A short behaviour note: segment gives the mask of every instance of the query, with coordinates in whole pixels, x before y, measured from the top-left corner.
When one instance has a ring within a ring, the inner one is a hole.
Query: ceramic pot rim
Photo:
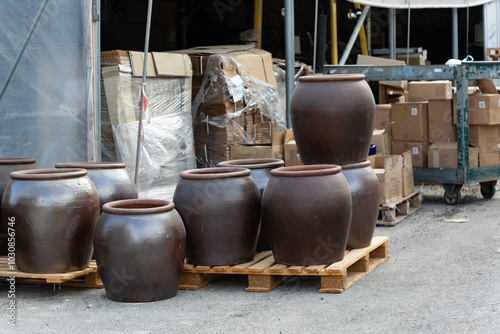
[[[342,167],[338,165],[328,164],[318,164],[316,165],[309,165],[291,166],[274,169],[270,172],[272,176],[287,177],[303,177],[320,176],[331,175],[336,174],[341,172]]]
[[[360,162],[349,164],[344,165],[340,165],[342,168],[342,170],[358,169],[368,167],[370,166],[370,161],[368,160]]]
[[[32,158],[0,158],[0,165],[19,165],[30,164],[34,164],[36,163],[36,159]]]
[[[125,200],[121,200],[109,202],[103,205],[103,211],[111,214],[122,215],[154,214],[167,212],[173,210],[175,207],[174,203],[170,201],[157,199],[127,199]]]
[[[346,81],[356,81],[365,80],[366,76],[363,74],[330,74],[328,75],[318,75],[302,76],[298,78],[299,83],[300,82],[325,82]]]
[[[87,175],[88,173],[86,169],[70,168],[51,168],[49,169],[34,169],[18,171],[11,172],[10,175],[11,179],[20,180],[30,180],[37,181],[67,179],[82,177]]]
[[[238,167],[252,169],[277,168],[284,166],[284,161],[280,159],[268,158],[256,158],[254,159],[241,159],[229,160],[218,163],[218,167]]]
[[[117,162],[67,162],[65,163],[58,163],[54,166],[57,168],[73,168],[94,169],[117,169],[126,168],[126,164],[125,163]]]
[[[207,180],[220,179],[249,176],[251,172],[249,168],[231,167],[213,167],[211,168],[204,168],[187,170],[180,173],[181,178],[185,179],[198,180]]]

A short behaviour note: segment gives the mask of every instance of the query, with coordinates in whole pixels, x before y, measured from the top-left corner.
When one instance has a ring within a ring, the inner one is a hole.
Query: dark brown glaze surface
[[[186,240],[186,232],[180,216],[174,208],[173,203],[168,201],[143,199],[131,199],[111,202],[104,205],[102,214],[96,227],[94,238],[95,257],[97,262],[99,273],[104,285],[107,298],[122,302],[146,302],[167,299],[176,295],[184,263]]]
[[[95,225],[99,216],[99,200],[97,191],[87,174],[87,170],[79,169],[39,169],[13,172],[10,180],[5,190],[2,204],[4,221],[8,217],[14,217],[16,232],[16,264],[19,271],[34,273],[52,273],[73,271],[88,267],[92,252],[92,238]]]

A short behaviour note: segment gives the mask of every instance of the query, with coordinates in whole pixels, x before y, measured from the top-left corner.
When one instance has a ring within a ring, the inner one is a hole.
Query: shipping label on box
[[[422,102],[420,103],[397,103],[392,105],[392,134],[393,140],[406,141],[429,141],[428,120],[428,102]]]
[[[435,143],[429,146],[428,153],[428,168],[447,168],[456,169],[458,165],[457,162],[457,153],[458,147],[457,142],[445,142],[441,143]],[[478,168],[478,148],[474,147],[469,147],[469,168]]]
[[[413,167],[421,167],[426,168],[428,163],[428,152],[429,142],[411,142],[393,141],[392,149],[394,154],[402,154],[407,151],[411,151],[412,157],[412,161]]]
[[[373,169],[378,178],[380,187],[380,204],[390,204],[398,201],[402,199],[403,186],[402,177],[403,157],[399,156],[389,156],[375,155],[368,158]]]
[[[500,124],[498,125],[473,125],[469,126],[469,143],[478,148],[481,153],[491,152],[495,152],[500,151]]]
[[[500,124],[500,94],[477,94],[473,95],[469,95],[468,98],[469,120],[469,125],[483,125]]]
[[[440,142],[451,142],[456,141],[456,126],[453,125],[452,118],[452,100],[433,100],[428,102],[428,111],[429,133],[429,142],[433,143]]]
[[[408,83],[408,97],[410,102],[415,102],[435,100],[448,100],[452,99],[452,86],[451,81],[413,81]]]

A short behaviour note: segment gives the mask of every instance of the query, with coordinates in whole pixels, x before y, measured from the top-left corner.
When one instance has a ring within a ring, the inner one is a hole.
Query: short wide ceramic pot
[[[218,163],[218,167],[237,167],[250,169],[252,178],[255,180],[260,191],[261,195],[271,175],[271,170],[284,166],[284,161],[280,159],[268,158],[257,158],[255,159],[238,159],[225,161]],[[261,224],[257,245],[257,251],[262,251],[269,250],[270,246],[264,229]]]
[[[33,273],[53,273],[80,270],[88,267],[92,252],[92,241],[94,228],[99,216],[99,200],[97,191],[84,169],[37,169],[12,172],[2,200],[2,213],[5,221],[10,216],[15,220],[16,247],[16,266],[19,271]]]
[[[126,199],[138,199],[138,194],[135,185],[126,170],[126,166],[124,163],[114,162],[70,162],[66,163],[59,163],[54,166],[57,168],[82,168],[88,170],[88,175],[94,184],[99,194],[101,210],[103,205],[108,202]]]
[[[345,252],[352,215],[352,201],[348,183],[341,171],[341,167],[334,165],[308,165],[278,168],[271,171],[271,176],[263,194],[262,220],[268,234],[275,261],[280,264],[291,265],[309,265],[328,264],[342,260]]]
[[[2,198],[6,185],[10,179],[10,173],[14,171],[32,169],[37,169],[36,160],[31,158],[0,158],[0,205]],[[7,232],[4,228],[4,225],[8,223],[6,222],[0,224],[0,255],[7,255],[8,251],[8,239]],[[1,205],[0,206],[0,220],[2,216]]]
[[[342,166],[342,172],[346,178],[350,188],[353,206],[353,211],[347,246],[350,248],[361,248],[369,246],[371,243],[375,229],[379,211],[379,183],[378,178],[373,170],[370,166],[370,161],[366,161],[360,163]]]
[[[130,199],[106,203],[95,230],[94,239],[94,251],[99,273],[102,280],[108,298],[115,301],[124,302],[146,302],[167,299],[176,295],[184,263],[186,240],[186,233],[181,218],[170,201],[150,199]]]
[[[261,206],[261,197],[257,184],[250,175],[250,170],[245,168],[225,167],[196,169],[180,172],[181,179],[176,188],[173,200],[186,228],[187,236],[186,259],[189,264],[214,266],[221,265],[230,265],[247,262],[254,258],[260,222]]]
[[[367,158],[372,137],[375,115],[375,102],[372,91],[367,83],[363,74],[334,74],[330,75],[303,76],[298,79],[299,83],[295,89],[291,100],[290,111],[291,122],[298,151],[304,164],[348,164],[365,161]]]

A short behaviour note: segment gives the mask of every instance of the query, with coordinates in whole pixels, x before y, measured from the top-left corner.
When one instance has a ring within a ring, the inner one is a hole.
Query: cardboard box
[[[392,105],[392,134],[393,140],[406,141],[411,141],[424,142],[429,140],[428,121],[428,106],[427,102],[422,102],[418,103],[397,103]]]
[[[452,86],[451,81],[413,81],[408,83],[408,93],[409,102],[415,102],[435,100],[451,100],[453,95],[452,92]]]
[[[230,146],[230,160],[241,159],[269,158],[284,159],[284,141],[285,131],[281,132],[277,132],[273,133],[271,145],[238,145]]]
[[[402,198],[403,186],[402,177],[403,157],[399,156],[391,156],[375,155],[368,158],[373,169],[378,178],[380,187],[380,204],[388,204],[396,202]]]
[[[428,168],[446,168],[457,169],[457,142],[444,142],[442,143],[435,143],[429,146],[428,151]],[[478,148],[474,147],[469,147],[469,168],[478,168]]]
[[[498,165],[500,165],[500,152],[486,152],[484,153],[479,153],[479,166],[482,167]]]
[[[284,143],[284,154],[285,166],[290,166],[303,165],[302,161],[300,159],[300,155],[297,148],[292,129],[289,129],[285,131]]]
[[[478,148],[481,153],[491,152],[495,152],[500,151],[500,124],[498,125],[473,125],[469,126],[469,143],[474,146]]]
[[[380,130],[388,128],[390,124],[391,110],[391,104],[377,104],[376,107],[376,112],[375,116],[374,129]]]
[[[368,56],[362,55],[358,55],[356,65],[363,65],[386,66],[406,66],[404,61],[388,59],[377,57]],[[407,84],[407,81],[380,81],[379,83],[384,85],[398,87],[404,90]]]
[[[481,125],[500,124],[500,94],[477,94],[473,95],[468,95],[469,120],[469,125]]]
[[[413,174],[412,153],[409,151],[402,153],[403,162],[402,173],[402,196],[404,197],[408,196],[414,192],[414,181]]]
[[[429,133],[429,140],[431,143],[442,142],[451,142],[456,141],[456,126],[453,125],[452,118],[452,100],[433,100],[428,102],[428,111]]]
[[[391,142],[388,133],[389,129],[384,129],[382,130],[374,130],[373,133],[371,144],[377,145],[376,146],[376,154],[379,155],[390,155],[391,153]]]
[[[407,94],[407,93],[403,88],[399,87],[389,86],[381,84],[379,84],[379,101],[378,103],[382,105],[385,104],[395,103],[400,102],[406,102]]]
[[[408,64],[409,66],[422,65],[426,65],[426,59],[424,59],[423,55],[419,53],[412,53],[414,54],[409,54],[409,57],[407,57],[407,54],[397,54],[395,59],[406,62],[408,58]]]
[[[392,145],[393,153],[394,155],[402,154],[407,151],[410,150],[412,154],[412,162],[414,167],[424,167],[424,168],[428,166],[428,152],[429,142],[415,142],[397,141],[393,141]]]

